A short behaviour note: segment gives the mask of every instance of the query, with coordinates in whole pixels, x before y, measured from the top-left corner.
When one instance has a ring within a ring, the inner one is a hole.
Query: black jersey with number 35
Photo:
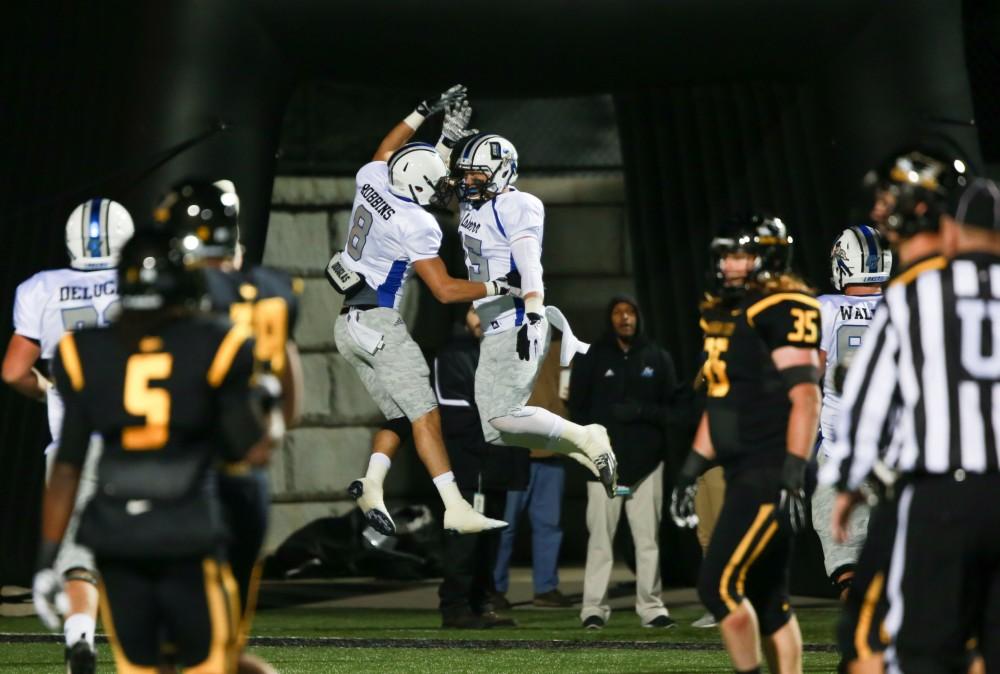
[[[224,271],[206,268],[206,282],[213,311],[227,314],[233,322],[250,328],[256,341],[254,356],[256,360],[272,373],[280,376],[284,369],[286,357],[286,345],[291,336],[297,319],[298,299],[292,280],[283,272],[265,267],[255,267],[247,271]]]
[[[239,460],[264,434],[251,401],[250,381],[253,371],[253,341],[245,327],[217,317],[198,315],[171,320],[149,328],[139,340],[127,340],[117,327],[68,333],[61,341],[54,360],[55,382],[66,403],[57,461],[82,467],[92,432],[103,438],[103,451],[98,470],[98,486],[81,522],[80,539],[102,557],[126,558],[177,557],[207,553],[222,542],[225,532],[215,499],[213,466],[220,460]]]
[[[786,452],[787,424],[791,407],[786,386],[772,360],[772,351],[787,346],[818,350],[821,327],[819,302],[809,294],[798,292],[777,292],[769,294],[751,290],[742,301],[734,304],[719,303],[703,310],[700,324],[704,333],[704,362],[702,370],[707,386],[707,411],[712,442],[719,461],[729,475],[750,468],[781,466]]]

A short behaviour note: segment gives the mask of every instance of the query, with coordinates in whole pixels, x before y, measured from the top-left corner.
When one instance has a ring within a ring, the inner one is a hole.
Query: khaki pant
[[[661,615],[670,614],[661,599],[661,586],[659,544],[658,536],[662,513],[663,497],[663,466],[661,462],[654,471],[635,487],[631,497],[609,499],[603,486],[597,482],[587,482],[588,500],[586,518],[589,532],[581,621],[595,615],[608,622],[611,611],[608,601],[607,592],[613,565],[613,541],[621,513],[623,502],[635,545],[636,569],[636,612],[644,624]]]
[[[705,472],[698,480],[695,502],[695,511],[698,517],[697,537],[704,555],[706,551],[724,502],[725,484],[722,467],[717,466]]]

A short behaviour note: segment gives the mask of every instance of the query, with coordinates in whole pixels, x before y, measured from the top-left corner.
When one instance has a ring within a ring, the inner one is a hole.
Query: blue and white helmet
[[[82,270],[110,269],[117,266],[121,249],[134,233],[134,225],[131,216],[122,204],[106,198],[95,198],[86,201],[77,206],[68,218],[65,230],[67,250],[72,268]]]
[[[447,192],[448,172],[446,165],[432,145],[425,143],[414,142],[403,145],[393,153],[388,162],[389,184],[389,191],[397,196],[424,206],[433,204],[438,205]]]
[[[518,176],[518,153],[511,141],[497,134],[481,133],[465,139],[452,155],[453,176],[456,180],[460,198],[465,201],[481,201],[491,199],[515,183]],[[483,173],[486,177],[482,184],[468,185],[461,181],[466,172]]]
[[[835,241],[831,254],[831,283],[835,289],[842,292],[846,286],[851,284],[872,285],[885,283],[889,278],[892,266],[892,253],[876,228],[866,225],[857,225],[845,229]]]

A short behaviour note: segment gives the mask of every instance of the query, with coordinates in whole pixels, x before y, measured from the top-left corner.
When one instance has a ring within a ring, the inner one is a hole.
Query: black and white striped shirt
[[[891,283],[847,375],[837,433],[830,457],[821,470],[820,481],[846,491],[857,489],[880,457],[887,466],[905,474],[935,474],[1000,472],[1000,324],[1000,257],[978,253],[956,257],[950,264],[940,257],[931,258],[910,268]]]

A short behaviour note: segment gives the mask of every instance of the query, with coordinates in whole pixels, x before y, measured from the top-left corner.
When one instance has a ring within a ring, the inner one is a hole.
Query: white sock
[[[467,503],[460,493],[458,486],[452,471],[448,471],[433,478],[433,481],[438,490],[446,509],[461,503]]]
[[[367,471],[365,477],[373,482],[381,488],[388,471],[391,466],[391,460],[387,455],[377,452],[371,454]]]
[[[491,420],[490,423],[501,432],[502,440],[505,445],[512,446],[544,448],[551,451],[566,454],[579,450],[587,435],[584,427],[569,421],[545,409],[532,406],[526,406],[510,414]]]
[[[84,613],[76,613],[67,617],[64,623],[64,634],[67,647],[72,647],[78,640],[85,639],[90,646],[94,647],[94,639],[96,627],[95,619],[89,615]]]

